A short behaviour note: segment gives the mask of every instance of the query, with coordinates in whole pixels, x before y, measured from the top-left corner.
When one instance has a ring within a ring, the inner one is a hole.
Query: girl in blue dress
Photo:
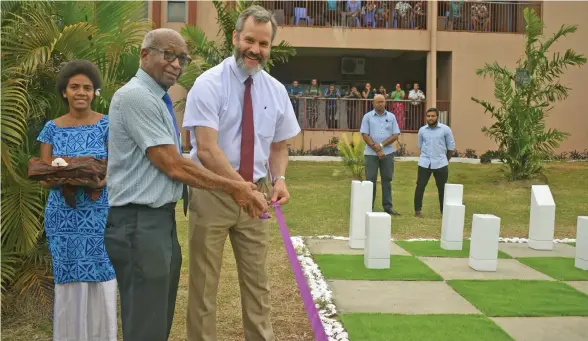
[[[117,288],[114,270],[104,246],[104,232],[108,210],[108,196],[105,180],[89,181],[78,179],[50,179],[41,182],[41,186],[50,189],[44,217],[44,226],[52,259],[55,288],[53,331],[53,341],[111,341],[117,339]],[[90,105],[98,94],[101,86],[100,72],[91,62],[83,60],[75,60],[66,64],[61,70],[57,79],[57,88],[64,101],[69,107],[69,112],[52,121],[47,122],[37,140],[41,143],[40,156],[45,162],[51,163],[55,158],[64,157],[92,156],[101,159],[107,159],[108,127],[108,116],[92,111]],[[61,192],[61,184],[76,185],[76,207],[72,208],[66,202]],[[101,196],[95,201],[85,192],[84,187],[101,188]]]

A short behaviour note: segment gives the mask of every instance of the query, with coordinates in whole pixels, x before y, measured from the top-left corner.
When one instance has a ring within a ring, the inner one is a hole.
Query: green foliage
[[[354,180],[365,180],[365,175],[364,152],[366,144],[359,133],[354,133],[350,142],[346,134],[342,134],[342,141],[338,143],[339,153],[343,159],[343,164]]]
[[[254,1],[239,0],[231,2],[212,0],[216,10],[217,22],[219,28],[218,35],[221,41],[217,41],[213,36],[211,40],[198,26],[185,25],[180,32],[188,44],[190,53],[194,60],[185,71],[177,82],[189,92],[196,78],[201,74],[210,68],[220,63],[225,59],[233,55],[234,45],[233,47],[232,37],[236,22],[240,14],[250,6],[258,4],[258,2]],[[270,58],[266,67],[266,72],[270,70],[272,66],[288,62],[289,58],[296,55],[296,50],[288,43],[283,40],[276,44],[272,44]],[[173,107],[181,111],[185,109],[185,98],[176,102]]]
[[[2,189],[1,193],[2,243],[2,295],[9,289],[17,293],[30,292],[42,302],[49,302],[52,291],[51,262],[43,232],[43,216],[47,193],[39,186],[38,182],[27,180],[28,162],[31,156],[38,155],[39,146],[36,139],[45,122],[65,113],[66,109],[56,89],[56,76],[64,62],[74,59],[86,59],[95,63],[101,71],[103,79],[101,94],[94,105],[94,110],[106,113],[113,94],[125,82],[129,80],[138,68],[138,49],[145,33],[151,29],[151,23],[144,16],[144,3],[140,1],[109,1],[89,2],[67,1],[2,1],[2,11],[1,132]]]
[[[543,169],[543,160],[548,159],[563,140],[569,137],[568,133],[546,127],[546,119],[555,102],[567,98],[570,88],[559,82],[559,78],[569,66],[579,67],[586,63],[586,57],[568,48],[563,54],[554,53],[551,60],[548,55],[550,47],[561,38],[577,31],[577,25],[564,25],[551,37],[543,39],[542,33],[544,25],[533,9],[525,8],[523,12],[526,21],[525,50],[524,57],[517,62],[517,71],[512,71],[495,62],[477,70],[476,74],[483,77],[490,76],[494,81],[494,96],[499,105],[494,105],[487,101],[474,98],[471,99],[483,107],[486,113],[490,113],[496,122],[489,127],[483,127],[482,131],[499,145],[499,149],[509,170],[509,179],[514,180],[527,179],[540,174]],[[528,75],[528,81],[522,81],[517,74]]]

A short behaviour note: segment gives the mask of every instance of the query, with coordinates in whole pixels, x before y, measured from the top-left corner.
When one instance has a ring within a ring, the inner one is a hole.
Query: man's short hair
[[[434,107],[432,107],[428,109],[427,112],[427,113],[431,112],[435,112],[438,117],[438,109]]]
[[[244,27],[245,21],[250,17],[254,18],[255,23],[266,23],[271,22],[272,30],[272,36],[271,41],[273,42],[277,32],[278,25],[275,16],[270,12],[264,8],[258,5],[253,5],[244,10],[239,16],[236,23],[235,27],[235,31],[239,34],[241,33]]]

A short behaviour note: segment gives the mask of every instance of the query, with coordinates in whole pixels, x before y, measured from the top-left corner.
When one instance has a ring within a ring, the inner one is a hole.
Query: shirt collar
[[[379,117],[381,117],[388,116],[388,112],[389,113],[386,109],[385,112],[380,116],[379,116],[377,112],[374,110],[376,109],[372,110],[373,111],[373,115]]]
[[[159,98],[163,97],[167,91],[148,74],[143,70],[139,68],[135,76],[151,91]]]
[[[237,65],[236,60],[234,56],[230,56],[232,57],[228,57],[228,60],[230,67],[234,74],[243,85],[249,76],[251,76],[253,80],[254,84],[258,79],[260,75],[263,71],[261,70],[252,75],[248,74]]]

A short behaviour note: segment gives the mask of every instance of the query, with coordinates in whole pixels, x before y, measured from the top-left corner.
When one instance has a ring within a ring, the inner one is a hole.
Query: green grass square
[[[410,253],[415,256],[422,257],[440,257],[463,258],[468,258],[470,250],[470,240],[464,240],[462,246],[462,250],[445,250],[440,247],[440,241],[396,241],[396,244]],[[501,251],[498,251],[498,258],[503,259],[509,259],[513,257]]]
[[[367,269],[364,264],[364,255],[345,255],[323,254],[317,254],[312,256],[320,269],[324,277],[328,279],[349,280],[378,280],[401,281],[439,281],[443,280],[441,276],[436,273],[424,263],[415,257],[409,256],[390,256],[390,269]]]
[[[553,257],[526,257],[516,259],[522,263],[557,280],[566,281],[588,281],[588,271],[580,269],[575,267],[575,258]]]
[[[576,242],[570,242],[566,243],[566,244],[576,247]]]
[[[341,321],[349,335],[349,339],[355,341],[477,341],[514,341],[509,335],[490,319],[481,315],[455,315],[451,314],[419,315],[405,315],[369,313],[340,314]]]
[[[538,317],[559,316],[588,316],[588,295],[580,292],[563,282],[551,281],[521,280],[451,280],[446,282],[457,292],[487,316],[499,317],[516,316]]]

